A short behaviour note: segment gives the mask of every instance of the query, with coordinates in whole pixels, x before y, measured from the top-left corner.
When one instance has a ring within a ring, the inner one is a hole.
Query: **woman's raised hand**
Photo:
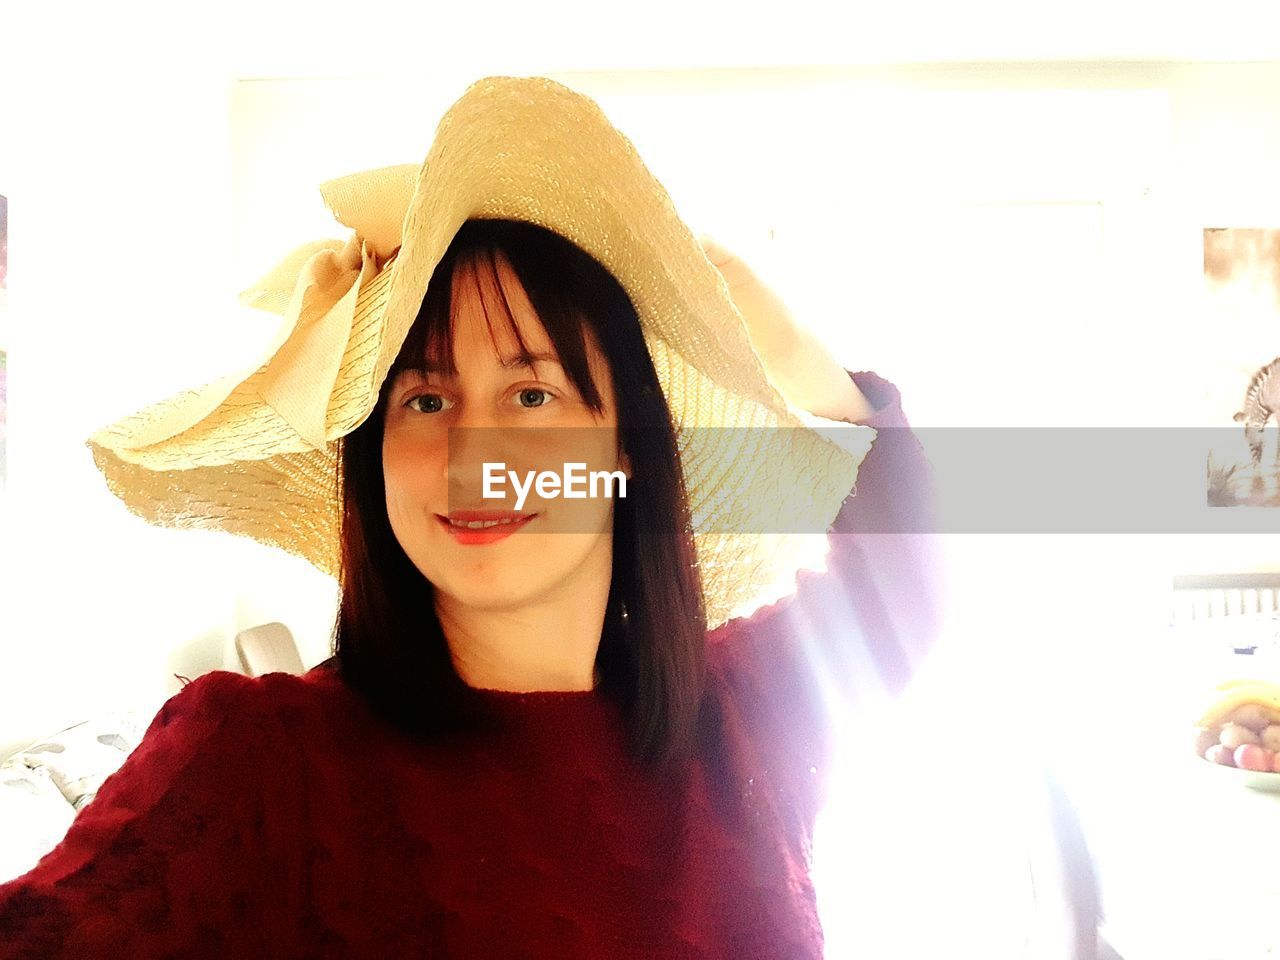
[[[725,279],[732,300],[742,316],[752,345],[759,356],[768,378],[791,406],[823,417],[854,422],[871,417],[873,408],[826,345],[810,331],[799,324],[778,294],[767,285],[743,259],[703,232],[698,238],[707,257]]]

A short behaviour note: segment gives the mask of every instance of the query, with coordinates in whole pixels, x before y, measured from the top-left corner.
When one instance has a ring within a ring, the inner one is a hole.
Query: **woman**
[[[166,702],[136,749],[35,870],[0,888],[0,956],[389,957],[820,957],[823,944],[809,871],[810,841],[833,745],[827,698],[900,691],[936,633],[938,612],[926,539],[908,534],[928,512],[928,467],[892,384],[869,372],[846,373],[738,259],[708,248],[770,380],[795,408],[876,428],[875,440],[838,507],[825,574],[802,570],[789,596],[744,618],[723,618],[728,582],[752,583],[761,556],[712,551],[692,505],[708,503],[708,479],[744,476],[740,455],[711,467],[691,456],[725,439],[687,433],[707,357],[735,357],[735,326],[690,339],[669,355],[655,333],[663,274],[607,266],[566,234],[519,218],[467,215],[440,255],[414,260],[416,239],[427,234],[433,146],[406,215],[367,181],[363,202],[394,206],[396,236],[378,248],[379,228],[366,222],[347,262],[352,286],[335,282],[337,260],[308,260],[290,303],[294,325],[269,362],[238,386],[222,385],[220,406],[190,400],[201,414],[161,432],[159,415],[95,440],[95,458],[134,512],[163,523],[173,488],[186,484],[188,510],[295,552],[326,514],[306,511],[326,494],[308,468],[335,442],[340,598],[333,657],[299,677],[210,672]],[[536,492],[505,532],[458,525],[464,510],[493,508],[481,494],[481,466],[499,461],[521,475],[575,460],[614,474],[613,496],[571,501]],[[340,416],[357,368],[387,337],[390,364],[369,378],[371,408]],[[407,332],[394,333],[397,290],[412,290],[423,259],[432,265]],[[565,92],[503,79],[488,89],[538,104]],[[737,499],[757,501],[768,488],[808,505],[814,495],[802,477],[792,491],[744,483]],[[265,448],[261,439],[275,416],[289,424],[296,448]],[[359,320],[337,346],[321,334],[345,308]],[[575,100],[574,150],[590,140],[591,107]],[[716,382],[746,384],[754,367],[740,359]],[[690,294],[700,306],[671,337],[688,332],[717,306]],[[220,502],[211,490],[247,475],[254,479]],[[744,396],[723,390],[718,424]],[[300,402],[325,367],[318,403]],[[190,460],[168,472],[158,451]],[[375,284],[398,261],[390,294]],[[847,463],[824,447],[832,476]]]

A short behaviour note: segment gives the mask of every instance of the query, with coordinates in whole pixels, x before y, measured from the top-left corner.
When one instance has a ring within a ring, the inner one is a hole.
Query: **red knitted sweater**
[[[202,675],[165,702],[134,751],[79,814],[62,842],[25,875],[0,886],[0,958],[485,958],[817,958],[823,943],[809,871],[812,834],[835,744],[820,687],[854,698],[870,679],[891,694],[902,687],[938,629],[936,552],[928,535],[856,533],[930,507],[931,474],[918,440],[907,426],[896,387],[869,371],[850,374],[875,407],[876,439],[833,526],[826,572],[801,570],[794,594],[708,633],[708,690],[723,706],[718,750],[700,752],[678,791],[647,777],[625,751],[621,714],[596,691],[519,693],[479,690],[473,693],[505,720],[500,733],[415,744],[383,723],[323,664],[301,677],[280,673],[251,678],[224,670]]]

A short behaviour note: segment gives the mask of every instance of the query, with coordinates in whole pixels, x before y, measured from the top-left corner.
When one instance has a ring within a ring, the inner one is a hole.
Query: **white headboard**
[[[1173,577],[1173,599],[1172,622],[1176,624],[1188,621],[1237,616],[1280,616],[1280,573],[1263,572],[1259,573],[1233,573],[1177,576]]]

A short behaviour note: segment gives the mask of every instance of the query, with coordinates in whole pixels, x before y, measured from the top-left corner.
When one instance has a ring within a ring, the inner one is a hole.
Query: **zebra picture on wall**
[[[1233,420],[1244,424],[1245,439],[1250,451],[1253,466],[1255,470],[1259,468],[1263,449],[1264,429],[1269,419],[1274,416],[1280,425],[1280,356],[1255,371],[1245,391],[1243,409],[1234,414]],[[1280,465],[1280,446],[1277,446],[1276,462]]]
[[[1280,356],[1254,371],[1245,389],[1243,408],[1233,414],[1233,420],[1243,425],[1243,444],[1238,440],[1229,443],[1223,452],[1228,464],[1216,463],[1212,449],[1207,460],[1207,502],[1209,506],[1280,506],[1280,441],[1276,445],[1275,456],[1264,466],[1263,459],[1268,423],[1274,416],[1276,425],[1280,427]]]
[[[1199,370],[1195,389],[1202,391],[1207,438],[1208,506],[1280,506],[1280,390],[1280,359],[1276,334],[1280,326],[1280,229],[1255,227],[1209,227],[1203,233],[1206,320],[1212,323],[1217,352],[1195,353]]]

